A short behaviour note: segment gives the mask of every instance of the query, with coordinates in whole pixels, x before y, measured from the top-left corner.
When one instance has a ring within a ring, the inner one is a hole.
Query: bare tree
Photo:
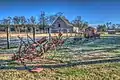
[[[116,29],[116,24],[112,24],[112,29]]]
[[[36,21],[35,23],[36,19],[34,16],[31,16],[30,19],[33,30],[33,40],[35,41],[36,28],[35,25]]]
[[[49,22],[48,21],[49,17],[47,16],[46,15],[44,11],[42,11],[40,15],[38,20],[40,25],[41,25],[40,28],[40,29],[44,30],[42,31],[44,32],[45,27],[48,26]]]
[[[81,16],[77,16],[71,23],[75,26],[79,28],[79,30],[83,30],[84,28],[88,27],[88,22],[84,22],[81,18]]]
[[[11,19],[13,18],[9,17],[5,18],[7,19],[3,19],[3,23],[6,27],[7,39],[7,47],[9,50],[10,46],[10,37],[9,32],[10,34],[10,27]]]
[[[20,18],[20,22],[22,26],[22,30],[27,31],[25,30],[26,28],[26,21],[27,23],[25,16],[21,16]]]
[[[13,20],[15,31],[20,33],[20,17],[16,16],[15,17],[14,15]]]
[[[120,30],[120,24],[116,24],[118,30],[119,28]]]
[[[108,29],[111,28],[112,23],[111,22],[107,22],[106,25]]]
[[[49,15],[51,16],[47,16],[47,21],[49,25],[52,25],[53,21],[57,18],[56,17],[55,15]]]
[[[83,30],[88,27],[88,22],[83,22],[82,29]]]
[[[64,17],[63,14],[63,12],[58,12],[55,14],[56,17],[61,16],[59,17]]]

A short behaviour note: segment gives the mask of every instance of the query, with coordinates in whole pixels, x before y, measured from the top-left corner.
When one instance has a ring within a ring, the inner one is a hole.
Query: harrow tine
[[[30,45],[31,44],[28,38],[28,35],[27,37],[27,43]]]
[[[62,34],[63,33],[59,33],[58,36],[51,38],[50,42],[47,38],[46,40],[46,37],[41,38],[40,40],[35,42],[27,33],[27,39],[28,43],[25,42],[22,37],[18,36],[18,37],[20,40],[20,44],[19,49],[15,56],[15,57],[12,58],[15,60],[19,60],[20,59],[22,66],[23,64],[25,68],[30,71],[30,70],[26,65],[26,60],[29,60],[34,61],[32,60],[38,57],[40,58],[49,50],[55,50],[56,52],[57,47],[62,46],[62,44],[68,39],[63,39]]]
[[[18,37],[22,43],[26,46],[29,45],[24,42],[26,41],[23,41],[23,38],[19,36]]]
[[[28,34],[27,36],[28,38],[35,43],[36,43]]]

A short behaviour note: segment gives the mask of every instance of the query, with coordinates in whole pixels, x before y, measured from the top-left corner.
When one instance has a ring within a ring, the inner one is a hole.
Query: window
[[[60,27],[60,24],[58,24],[58,27]]]

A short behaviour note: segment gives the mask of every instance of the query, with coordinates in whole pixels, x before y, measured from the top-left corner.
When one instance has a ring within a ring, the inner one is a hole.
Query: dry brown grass
[[[99,64],[93,65],[89,65],[85,66],[87,65],[72,67],[61,68],[51,69],[45,69],[39,73],[31,73],[25,70],[20,71],[18,70],[0,70],[0,80],[9,80],[7,79],[12,80],[120,80],[120,63],[108,63],[104,64]]]
[[[19,33],[21,34],[17,33],[10,33],[10,37],[15,37],[19,36],[22,37],[26,37],[28,35],[25,33]],[[37,37],[40,37],[49,36],[49,34],[45,33],[40,34],[42,33],[34,35]],[[0,38],[8,37],[7,36],[7,34],[3,32],[0,32]],[[75,36],[75,34],[73,33],[63,33],[63,36]],[[52,33],[51,36],[57,36],[59,34],[57,33]],[[32,37],[32,33],[27,34],[31,37]]]

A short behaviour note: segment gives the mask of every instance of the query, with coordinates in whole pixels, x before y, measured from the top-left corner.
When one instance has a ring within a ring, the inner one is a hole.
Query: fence
[[[18,36],[23,37],[23,39],[26,43],[27,41],[27,35],[29,35],[32,39],[33,37],[33,33],[31,32],[27,33],[23,32],[19,33],[11,32],[9,34],[9,46],[10,48],[17,47],[18,47],[18,46],[20,42],[20,39],[19,41]],[[7,33],[5,32],[0,32],[0,48],[7,48],[8,43],[7,42]],[[41,32],[37,31],[36,31],[35,35],[35,39],[36,41],[40,39],[40,38],[45,36],[48,37],[49,37],[48,31],[46,30],[44,31],[39,31]],[[73,33],[63,33],[63,36],[68,36],[66,37],[75,36],[75,34]],[[59,33],[51,33],[51,36],[55,36]]]

